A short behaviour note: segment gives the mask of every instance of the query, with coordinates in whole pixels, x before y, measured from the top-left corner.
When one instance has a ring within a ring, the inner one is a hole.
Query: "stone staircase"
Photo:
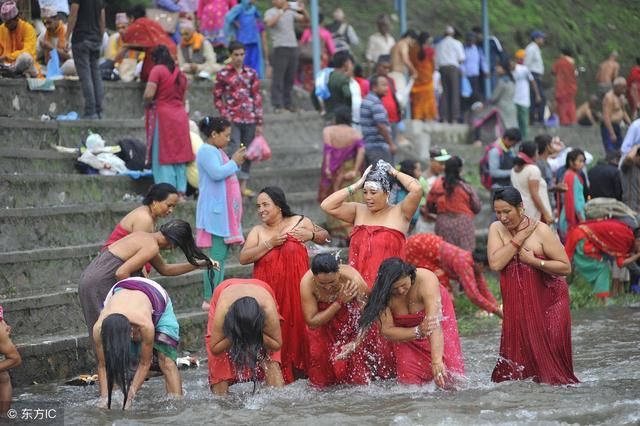
[[[59,380],[92,369],[94,362],[77,295],[77,281],[82,270],[87,266],[115,225],[125,214],[139,204],[138,200],[153,181],[149,179],[132,180],[128,177],[79,175],[74,169],[75,156],[56,152],[50,145],[75,147],[91,132],[98,133],[110,144],[126,136],[145,140],[142,102],[143,86],[136,84],[106,83],[105,119],[100,121],[40,121],[42,114],[53,116],[73,110],[81,113],[82,101],[79,83],[69,81],[56,82],[56,92],[29,92],[23,80],[0,80],[0,141],[0,242],[0,301],[23,359],[23,365],[11,374],[16,385]],[[322,145],[321,138],[322,122],[301,93],[297,103],[303,108],[299,113],[273,114],[265,101],[265,136],[272,147],[273,157],[270,161],[253,164],[250,186],[256,190],[269,185],[282,186],[293,209],[320,222],[324,220],[316,201]],[[181,326],[182,348],[186,350],[202,349],[206,314],[201,311],[202,272],[195,272],[178,277],[154,276],[171,294]],[[213,113],[211,84],[197,82],[189,89],[189,102],[192,119]],[[237,263],[238,249],[233,249],[227,262],[226,277],[251,276],[251,267]],[[179,204],[173,216],[195,223],[195,200]],[[243,227],[247,231],[258,222],[254,201],[245,199]],[[162,254],[170,261],[185,261],[181,253],[173,251]],[[268,83],[263,87],[267,94]]]

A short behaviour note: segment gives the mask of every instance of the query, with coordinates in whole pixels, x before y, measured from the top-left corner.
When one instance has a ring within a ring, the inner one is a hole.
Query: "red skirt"
[[[283,320],[281,327],[283,343],[281,348],[282,356],[282,371],[284,380],[287,384],[294,381],[294,368],[306,373],[306,336],[305,331],[306,325],[302,311],[300,293],[300,281],[309,268],[309,260],[306,248],[303,244],[292,237],[288,237],[287,241],[281,246],[275,247],[255,263],[253,273],[254,278],[271,283]]]
[[[429,338],[393,344],[396,357],[398,382],[405,384],[423,384],[433,381],[433,377],[431,365],[431,350]],[[464,364],[458,331],[454,307],[450,296],[446,288],[440,286],[442,309],[442,319],[441,324],[444,342],[443,355],[443,361],[445,365],[447,374],[447,382],[452,382],[455,378],[450,374],[464,375]],[[420,324],[425,318],[425,312],[421,312],[414,314],[394,316],[394,324],[398,327],[413,328]]]
[[[570,304],[567,284],[564,278],[550,275],[514,259],[502,271],[500,280],[504,314],[499,359],[492,375],[492,381],[499,382],[510,380],[521,380],[530,378],[537,382],[557,385],[580,382],[574,374],[572,356]]]
[[[251,284],[265,288],[276,300],[274,293],[271,287],[266,283],[262,281],[254,279],[229,279],[222,282],[215,290],[211,299],[208,320],[207,331],[205,337],[208,360],[209,385],[220,383],[226,380],[230,385],[236,382],[247,381],[251,379],[252,375],[251,371],[236,372],[227,352],[220,355],[213,355],[210,348],[211,332],[210,328],[214,321],[216,305],[223,291],[230,286]],[[269,360],[281,362],[281,351],[268,353]],[[258,376],[261,380],[262,373],[260,370]]]

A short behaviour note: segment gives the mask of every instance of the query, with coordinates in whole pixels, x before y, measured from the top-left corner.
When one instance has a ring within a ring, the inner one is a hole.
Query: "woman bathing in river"
[[[177,357],[177,348],[179,341],[179,325],[173,310],[172,302],[165,290],[154,281],[140,277],[131,277],[118,282],[109,291],[104,303],[104,307],[93,328],[93,340],[96,350],[100,396],[99,407],[111,408],[113,387],[117,384],[124,394],[123,409],[130,408],[134,397],[144,382],[151,367],[153,358],[157,355],[158,366],[164,375],[167,395],[182,396],[181,378],[175,362]],[[128,376],[131,358],[136,356],[132,353],[132,341],[140,344],[140,352],[137,368],[132,378]]]

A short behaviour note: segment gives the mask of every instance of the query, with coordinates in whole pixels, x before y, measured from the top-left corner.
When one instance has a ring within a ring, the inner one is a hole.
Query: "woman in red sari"
[[[405,235],[408,230],[411,220],[418,207],[423,193],[421,185],[416,179],[398,171],[387,163],[380,160],[373,169],[369,167],[358,182],[333,193],[322,202],[321,207],[326,213],[346,222],[354,224],[349,247],[349,262],[364,278],[369,288],[373,287],[380,264],[389,257],[405,258]],[[395,365],[390,365],[386,360],[392,359],[387,355],[392,354],[392,346],[380,339],[382,347],[381,351],[385,356],[379,359],[376,376],[383,379],[395,374]],[[389,193],[391,186],[391,178],[395,178],[407,191],[408,195],[397,205],[389,205]],[[346,202],[347,197],[363,187],[364,203]],[[376,337],[380,332],[375,325],[372,332]]]
[[[328,232],[314,224],[311,220],[303,216],[294,214],[288,205],[283,191],[277,187],[265,187],[257,196],[257,209],[261,224],[256,226],[250,231],[239,257],[240,264],[254,263],[253,277],[260,280],[271,283],[283,319],[282,326],[282,372],[286,384],[291,383],[295,378],[294,373],[297,369],[301,373],[306,373],[306,362],[305,323],[301,308],[300,289],[300,281],[309,268],[309,258],[304,243],[309,240],[321,244],[327,242]]]
[[[393,343],[393,347],[397,362],[397,370],[398,382],[405,384],[424,384],[432,381],[441,388],[449,387],[455,382],[456,376],[464,375],[464,366],[454,307],[448,292],[439,282],[434,273],[426,269],[418,269],[396,257],[385,259],[380,267],[374,287],[359,322],[360,328],[364,329],[379,322],[383,336]]]
[[[492,375],[492,381],[497,382],[516,380],[532,379],[536,382],[555,385],[579,383],[573,371],[571,332],[570,304],[567,283],[563,277],[571,272],[571,266],[564,250],[556,235],[546,224],[532,220],[525,215],[520,193],[512,187],[505,187],[495,191],[493,204],[498,220],[490,226],[487,247],[490,268],[499,272],[504,314],[499,359]]]
[[[631,116],[632,120],[636,118],[637,114],[640,109],[640,58],[636,58],[636,62],[634,66],[630,69],[630,72],[627,78],[627,97],[631,111]]]
[[[185,100],[187,88],[187,78],[176,65],[166,46],[159,46],[153,50],[152,58],[157,63],[152,70],[143,95],[146,107],[147,161],[151,166],[155,183],[165,182],[175,186],[182,198],[186,192],[187,183],[186,174],[186,164],[195,159],[190,142],[189,121],[185,106]]]

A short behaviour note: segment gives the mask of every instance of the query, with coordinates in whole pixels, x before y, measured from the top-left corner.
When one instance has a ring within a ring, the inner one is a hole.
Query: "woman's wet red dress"
[[[386,258],[395,257],[405,260],[405,235],[400,231],[383,226],[373,225],[356,225],[352,230],[349,248],[349,264],[360,272],[368,286],[372,288],[375,282],[380,265]],[[395,358],[392,344],[381,336],[378,324],[372,324],[367,337],[375,349],[375,358],[374,377],[384,379],[395,376],[396,372]]]
[[[253,273],[254,278],[270,283],[283,318],[281,325],[283,343],[281,348],[282,358],[282,372],[286,384],[294,381],[294,368],[306,373],[306,359],[305,322],[301,308],[300,287],[301,278],[309,268],[309,260],[306,247],[293,237],[289,236],[283,245],[272,249],[255,263]]]
[[[579,383],[573,371],[571,333],[570,303],[567,284],[564,278],[549,274],[527,265],[515,258],[502,270],[500,281],[504,314],[499,359],[492,375],[492,381],[497,382],[532,378],[535,382],[557,385]]]

